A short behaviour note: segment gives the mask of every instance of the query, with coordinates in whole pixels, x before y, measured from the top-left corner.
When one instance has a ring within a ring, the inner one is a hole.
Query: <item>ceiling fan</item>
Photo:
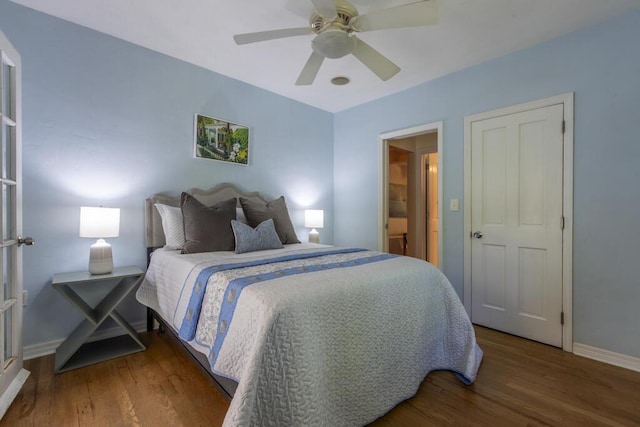
[[[315,10],[311,14],[309,26],[234,35],[234,40],[239,45],[303,35],[316,34],[311,43],[313,51],[297,80],[295,85],[311,85],[315,78],[325,58],[339,58],[352,54],[381,79],[385,81],[397,74],[401,70],[398,66],[360,39],[354,35],[358,32],[431,25],[436,24],[438,20],[437,7],[437,0],[422,1],[375,11],[360,16],[354,6],[346,0],[311,0]]]

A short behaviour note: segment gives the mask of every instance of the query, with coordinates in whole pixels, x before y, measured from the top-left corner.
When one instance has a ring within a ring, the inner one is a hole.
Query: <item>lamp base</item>
[[[319,233],[314,227],[309,233],[309,237],[308,239],[309,243],[315,243],[319,244],[320,242]]]
[[[94,275],[107,274],[113,272],[112,246],[103,239],[98,239],[91,247],[90,251],[89,268],[89,272]]]

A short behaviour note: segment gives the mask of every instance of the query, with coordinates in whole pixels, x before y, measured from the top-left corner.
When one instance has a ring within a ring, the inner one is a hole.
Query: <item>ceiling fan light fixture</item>
[[[355,47],[355,39],[343,30],[335,28],[329,28],[315,37],[312,42],[312,47],[315,52],[326,58],[333,58],[331,59],[341,58],[351,53]]]
[[[350,83],[350,79],[348,77],[344,76],[337,76],[331,79],[331,83],[334,85],[341,86]]]
[[[437,0],[404,0],[415,2],[371,11],[361,16],[356,8],[347,0],[310,0],[314,7],[307,27],[287,28],[234,35],[234,40],[238,45],[312,34],[317,34],[311,42],[312,52],[295,83],[298,86],[312,85],[325,58],[337,59],[351,54],[384,82],[400,72],[400,68],[385,56],[356,36],[360,32],[433,25],[438,22]],[[338,76],[330,81],[335,85],[349,84],[349,78]]]

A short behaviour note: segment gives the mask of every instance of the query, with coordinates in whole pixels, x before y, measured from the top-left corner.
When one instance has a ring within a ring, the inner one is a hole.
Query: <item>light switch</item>
[[[450,211],[458,211],[459,209],[459,200],[457,199],[450,199]]]

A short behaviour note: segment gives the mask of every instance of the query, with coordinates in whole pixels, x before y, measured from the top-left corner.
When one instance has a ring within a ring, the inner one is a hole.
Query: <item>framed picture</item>
[[[238,164],[248,165],[249,152],[249,128],[245,126],[210,117],[198,114],[195,117],[194,142],[194,157],[222,161]]]

